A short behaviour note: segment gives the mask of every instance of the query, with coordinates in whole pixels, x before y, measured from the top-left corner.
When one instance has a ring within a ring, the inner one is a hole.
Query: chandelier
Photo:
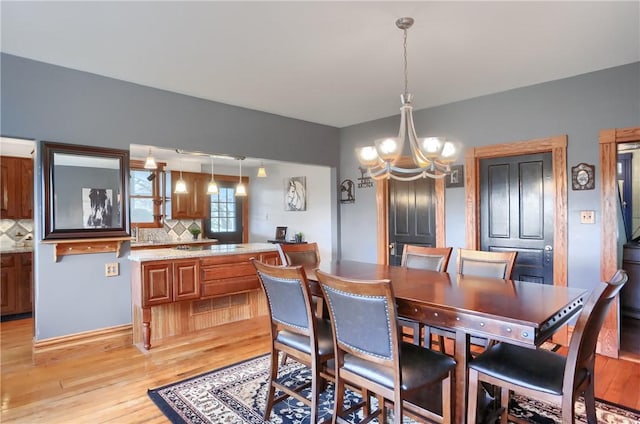
[[[412,112],[413,108],[412,104],[413,96],[408,91],[407,48],[407,30],[414,24],[414,18],[404,17],[396,20],[396,26],[403,31],[404,63],[404,92],[401,96],[402,105],[400,109],[401,122],[397,137],[388,137],[375,140],[376,145],[356,148],[356,154],[362,166],[367,168],[369,176],[375,180],[388,179],[394,179],[402,181],[409,181],[427,177],[436,178],[442,178],[450,172],[450,165],[455,162],[461,149],[460,143],[449,141],[441,137],[432,137],[418,138],[414,124]],[[401,156],[406,138],[408,138],[412,161],[403,160]]]

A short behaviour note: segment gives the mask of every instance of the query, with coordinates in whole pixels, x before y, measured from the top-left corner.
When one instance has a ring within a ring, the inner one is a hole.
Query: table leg
[[[468,378],[467,369],[467,364],[471,358],[470,351],[470,336],[462,330],[457,330],[455,342],[455,358],[457,362],[456,366],[455,385],[455,409],[453,422],[464,424],[466,421],[467,397]]]
[[[146,350],[149,350],[151,346],[150,344],[151,334],[151,326],[150,328],[151,320],[151,307],[142,308],[142,327],[143,345]]]

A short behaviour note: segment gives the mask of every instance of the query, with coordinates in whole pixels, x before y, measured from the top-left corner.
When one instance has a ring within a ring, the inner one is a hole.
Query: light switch
[[[105,266],[105,276],[107,277],[118,276],[119,274],[119,264],[120,263],[117,262],[113,263],[106,263]]]
[[[580,212],[580,222],[583,224],[595,224],[595,211],[585,210],[584,210]]]

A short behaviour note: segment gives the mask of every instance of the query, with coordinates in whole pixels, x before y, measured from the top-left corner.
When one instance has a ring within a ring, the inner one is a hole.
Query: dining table
[[[454,355],[456,362],[454,423],[465,423],[466,417],[468,376],[467,365],[471,359],[470,341],[471,335],[522,346],[534,349],[550,338],[554,333],[579,313],[589,291],[584,289],[504,279],[485,278],[396,266],[342,260],[321,263],[318,268],[305,267],[311,294],[322,297],[322,291],[315,273],[316,269],[347,279],[364,280],[390,280],[396,301],[398,315],[422,322],[428,326],[443,327],[455,332]]]

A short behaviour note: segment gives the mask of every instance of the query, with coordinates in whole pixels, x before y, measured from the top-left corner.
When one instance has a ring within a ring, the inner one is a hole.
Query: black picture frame
[[[286,240],[287,228],[289,227],[279,226],[277,228],[276,226],[275,240],[281,241],[285,241]]]
[[[453,188],[464,187],[464,165],[451,165],[450,168],[450,173],[445,176],[445,188]]]
[[[571,168],[572,190],[590,190],[594,189],[595,185],[595,165],[591,165],[584,163],[579,163],[579,164]]]
[[[44,142],[42,150],[42,179],[44,200],[42,217],[43,221],[43,240],[90,239],[130,236],[130,220],[128,211],[129,195],[129,151],[125,150],[48,142]]]

